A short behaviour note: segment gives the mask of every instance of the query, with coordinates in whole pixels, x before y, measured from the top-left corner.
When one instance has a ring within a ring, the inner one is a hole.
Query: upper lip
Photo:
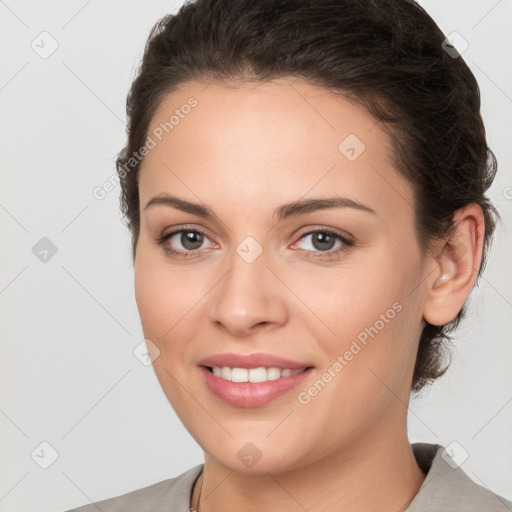
[[[199,366],[216,367],[248,368],[247,369],[262,367],[276,367],[282,369],[300,369],[312,366],[311,364],[295,361],[271,354],[259,353],[247,354],[247,355],[232,353],[217,354],[203,358],[198,363]]]

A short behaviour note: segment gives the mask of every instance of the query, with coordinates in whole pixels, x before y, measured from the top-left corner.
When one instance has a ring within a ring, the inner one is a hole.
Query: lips
[[[307,368],[312,366],[311,363],[295,361],[278,356],[270,355],[272,354],[257,353],[245,355],[233,353],[227,353],[223,354],[219,354],[207,357],[199,361],[198,365],[212,368],[217,367],[245,368],[274,367],[282,369],[289,369],[293,370]]]
[[[269,354],[253,354],[245,355],[229,353],[206,357],[199,362],[201,376],[210,392],[225,403],[233,406],[249,408],[265,405],[271,401],[288,393],[316,370],[307,362],[296,361]],[[269,378],[271,370],[274,377],[268,380],[249,378],[253,374],[268,371]]]

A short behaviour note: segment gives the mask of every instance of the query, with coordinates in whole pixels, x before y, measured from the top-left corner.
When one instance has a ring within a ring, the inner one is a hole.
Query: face
[[[299,468],[323,458],[360,451],[403,432],[417,346],[422,327],[423,279],[427,269],[415,237],[413,189],[392,166],[389,139],[367,112],[342,97],[302,81],[290,78],[253,85],[189,84],[165,97],[153,119],[148,134],[154,140],[140,170],[140,233],[136,247],[135,286],[137,303],[158,380],[179,418],[209,457],[228,468],[249,472],[280,471]]]

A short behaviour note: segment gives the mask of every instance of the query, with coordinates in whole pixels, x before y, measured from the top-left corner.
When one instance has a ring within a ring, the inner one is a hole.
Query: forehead
[[[210,197],[209,205],[217,200],[229,201],[242,207],[263,209],[308,195],[319,197],[334,193],[356,197],[376,209],[385,208],[393,215],[403,214],[404,208],[412,208],[412,192],[409,186],[393,167],[389,137],[365,110],[344,97],[296,78],[288,77],[260,83],[190,83],[167,95],[159,106],[149,126],[148,134],[154,146],[143,160],[140,171],[140,192],[141,204],[157,193],[171,192],[193,200]]]

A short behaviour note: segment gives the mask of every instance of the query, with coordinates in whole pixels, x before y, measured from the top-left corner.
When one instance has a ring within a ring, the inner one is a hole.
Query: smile
[[[306,368],[298,369],[283,369],[276,367],[267,367],[249,368],[230,367],[226,366],[222,367],[218,366],[214,366],[209,369],[215,376],[228,381],[244,383],[258,383],[270,381],[282,378],[283,377],[289,377],[303,372]]]
[[[231,406],[247,408],[260,407],[280,398],[294,401],[295,397],[290,397],[290,392],[301,385],[304,386],[304,381],[313,375],[317,371],[313,366],[295,369],[271,367],[246,368],[223,366],[200,366],[199,370],[204,383],[211,396]]]

